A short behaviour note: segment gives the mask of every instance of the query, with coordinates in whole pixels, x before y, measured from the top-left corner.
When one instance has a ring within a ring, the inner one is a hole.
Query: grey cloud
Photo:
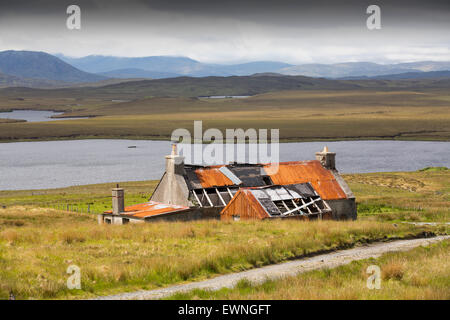
[[[386,1],[375,1],[382,8],[382,30],[370,31],[365,27],[365,10],[373,1],[298,1],[285,0],[273,1],[241,1],[233,0],[216,2],[193,0],[189,1],[137,0],[126,1],[110,0],[32,1],[16,0],[7,2],[0,1],[0,50],[15,49],[39,50],[76,56],[98,54],[139,56],[165,54],[182,55],[209,62],[229,62],[268,59],[297,63],[308,62],[326,62],[371,60],[377,62],[423,59],[450,60],[449,46],[450,40],[450,1],[445,1]],[[66,8],[70,4],[78,4],[82,10],[82,30],[70,31],[65,28]]]

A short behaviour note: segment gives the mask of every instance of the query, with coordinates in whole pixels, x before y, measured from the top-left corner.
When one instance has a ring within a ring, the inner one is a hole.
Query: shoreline
[[[64,137],[35,138],[21,139],[4,139],[0,138],[0,143],[36,142],[66,141],[87,140],[125,140],[136,141],[140,140],[151,141],[164,141],[171,142],[170,137],[135,136],[114,136],[107,135],[103,136],[86,136]],[[450,139],[441,138],[425,138],[411,137],[409,138],[405,137],[401,138],[395,137],[378,137],[354,137],[320,138],[310,138],[306,139],[298,138],[284,138],[279,140],[280,143],[324,142],[354,141],[406,141],[429,142],[450,142]],[[212,143],[209,141],[203,141],[203,144]]]
[[[150,179],[146,180],[137,180],[111,181],[95,183],[75,185],[69,185],[58,187],[45,188],[37,189],[1,189],[0,193],[15,192],[36,192],[38,196],[40,194],[37,192],[59,191],[58,190],[62,191],[65,189],[78,188],[99,186],[114,185],[118,184],[147,183],[157,183],[160,179]],[[416,170],[406,171],[405,170],[399,171],[380,171],[357,173],[359,172],[345,173],[339,172],[343,175],[368,174],[385,174],[406,173],[421,172],[426,171],[430,169],[436,169],[445,168],[447,168],[443,171],[450,170],[450,168],[444,167],[427,167]]]

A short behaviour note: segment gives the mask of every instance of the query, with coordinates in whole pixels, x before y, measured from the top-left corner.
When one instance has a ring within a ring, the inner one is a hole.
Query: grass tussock
[[[396,280],[400,280],[403,278],[405,271],[405,263],[400,261],[390,261],[390,262],[386,264],[383,268],[383,273],[382,271],[383,279],[386,280],[392,279]]]

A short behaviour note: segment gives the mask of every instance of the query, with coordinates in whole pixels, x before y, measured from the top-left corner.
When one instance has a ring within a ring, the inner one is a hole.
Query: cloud
[[[203,62],[226,63],[260,60],[274,60],[295,63],[327,63],[349,61],[395,62],[426,60],[450,60],[449,48],[450,40],[450,12],[448,2],[428,1],[424,4],[413,1],[402,1],[396,6],[381,3],[382,13],[382,30],[369,31],[365,24],[365,6],[359,1],[346,1],[342,6],[333,2],[321,1],[307,2],[283,0],[279,2],[253,1],[243,3],[235,1],[227,2],[227,6],[220,6],[210,1],[188,1],[167,3],[162,1],[116,1],[86,0],[78,1],[82,10],[82,29],[69,31],[65,26],[66,16],[65,9],[68,1],[40,1],[32,6],[26,1],[18,0],[7,7],[0,6],[0,50],[37,50],[74,56],[83,56],[93,54],[128,56],[168,55],[187,56]]]

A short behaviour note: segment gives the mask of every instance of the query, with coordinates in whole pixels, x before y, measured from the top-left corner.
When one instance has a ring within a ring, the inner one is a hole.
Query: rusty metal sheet
[[[318,160],[314,160],[310,161],[284,162],[277,165],[268,164],[263,167],[272,180],[274,184],[283,185],[297,184],[309,182],[321,197],[322,199],[326,200],[345,199],[346,195],[339,184],[336,180],[331,172],[323,167]]]
[[[165,204],[153,201],[150,201],[145,203],[133,205],[131,206],[125,207],[125,212],[121,213],[121,215],[131,216],[129,217],[143,218],[151,216],[156,215],[174,212],[183,211],[190,208],[189,207],[181,206],[177,205]],[[104,213],[112,213],[112,211],[107,211]]]
[[[206,167],[204,168],[200,168],[195,170],[197,177],[201,184],[203,188],[209,188],[219,186],[231,186],[235,184],[220,171],[220,167]]]
[[[253,195],[249,190],[244,189],[240,189],[233,198],[228,204],[221,212],[221,217],[225,219],[231,219],[234,215],[239,215],[241,220],[252,219],[262,219],[270,217],[267,212],[266,212],[259,202]]]

